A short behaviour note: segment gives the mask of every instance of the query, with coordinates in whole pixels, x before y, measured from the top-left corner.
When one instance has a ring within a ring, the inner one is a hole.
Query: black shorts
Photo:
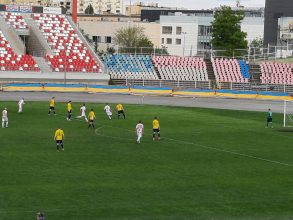
[[[51,107],[50,105],[50,109],[53,110],[56,108],[52,106]]]
[[[159,133],[160,131],[160,129],[153,129],[153,132]]]
[[[72,112],[72,110],[68,111],[69,114],[73,113]]]
[[[267,122],[272,122],[272,118],[270,116],[268,119],[267,117]]]
[[[118,110],[118,114],[124,114],[124,110],[120,110],[119,112]]]
[[[58,144],[62,144],[64,142],[61,140],[56,140],[57,145]]]
[[[95,121],[93,120],[89,120],[90,123],[93,123]]]

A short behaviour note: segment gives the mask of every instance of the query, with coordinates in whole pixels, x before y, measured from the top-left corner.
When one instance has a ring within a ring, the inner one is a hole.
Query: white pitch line
[[[179,140],[166,137],[160,139],[163,139],[179,142],[186,144],[192,145],[203,148],[216,151],[227,153],[244,157],[253,159],[267,162],[275,164],[292,167],[293,165],[293,164],[284,163],[279,161],[272,160],[265,158],[255,156],[247,154],[240,153],[223,149],[222,148],[212,147],[200,144],[196,144],[196,143]],[[97,129],[101,129],[103,127],[109,127],[121,129],[128,131],[132,131],[130,130],[118,127],[106,125],[103,125],[95,130],[95,134],[99,135],[100,136],[108,137],[116,139],[125,140],[132,140],[134,139],[129,139],[116,137],[103,135],[99,133],[96,132]],[[75,120],[80,121],[80,120],[73,118]],[[153,136],[150,134],[145,134],[151,136]]]
[[[214,147],[210,147],[205,145],[197,144],[196,143],[183,141],[169,138],[164,138],[167,139],[180,142],[183,143],[192,145],[197,146],[203,148],[204,148],[221,152],[223,152],[240,156],[250,158],[259,160],[264,161],[281,165],[288,166],[293,166],[293,164],[289,164],[273,160],[268,159],[255,156],[247,154],[240,153],[223,149]]]
[[[255,156],[247,154],[240,153],[223,149],[222,148],[212,147],[200,144],[198,144],[191,142],[174,139],[166,137],[164,137],[160,139],[164,139],[172,141],[180,142],[185,144],[192,145],[203,148],[211,150],[220,151],[218,152],[223,152],[240,156],[249,158],[263,161],[276,164],[287,166],[293,166],[293,164],[284,163],[279,161],[272,160],[265,158]],[[117,128],[119,127],[109,126],[106,125],[101,127],[108,127]],[[131,131],[126,129],[120,128],[118,128],[124,130]],[[118,139],[124,139],[122,138],[115,138]],[[103,136],[102,134],[101,136]],[[113,138],[112,136],[111,138]],[[129,138],[128,140],[130,140]]]

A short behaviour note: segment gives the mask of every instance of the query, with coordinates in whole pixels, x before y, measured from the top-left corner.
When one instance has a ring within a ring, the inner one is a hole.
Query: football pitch
[[[92,106],[97,116],[95,123],[96,129],[87,129],[87,123],[79,119],[66,121],[66,103],[56,104],[57,116],[48,116],[48,102],[29,102],[25,105],[23,114],[17,114],[17,102],[0,102],[1,111],[7,106],[9,117],[9,129],[0,129],[0,220],[30,220],[35,218],[37,212],[44,211],[47,220],[121,219],[126,220],[150,219],[165,220],[205,219],[290,219],[293,215],[293,132],[280,132],[283,115],[274,113],[274,129],[265,129],[266,113],[195,108],[168,107],[141,105],[125,105],[127,119],[108,120],[101,104],[87,104],[87,113]],[[57,152],[53,138],[55,130],[60,127],[65,131],[64,152]],[[152,118],[157,115],[160,121],[162,140],[152,141]],[[146,129],[140,145],[136,143],[135,125],[141,119]],[[81,103],[73,103],[73,117],[78,116]]]

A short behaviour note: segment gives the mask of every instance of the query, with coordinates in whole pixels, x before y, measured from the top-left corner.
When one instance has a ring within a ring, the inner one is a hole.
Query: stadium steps
[[[216,80],[214,71],[212,63],[210,59],[206,59],[204,60],[206,63],[207,69],[208,79],[214,81]]]
[[[162,79],[161,75],[158,69],[154,64],[153,62],[154,69],[159,79]]]
[[[93,58],[99,65],[102,72],[106,73],[106,68],[103,62],[102,61],[94,51],[93,47],[92,47],[81,32],[80,30],[73,21],[71,17],[67,16],[66,17],[67,19],[72,26],[77,32],[78,35],[85,45],[86,45],[90,52],[93,57]]]
[[[53,54],[53,52],[49,46],[46,40],[36,24],[31,17],[27,16],[24,16],[24,18],[26,22],[30,28],[30,36],[28,42],[28,52],[34,56],[37,57],[45,57],[46,54],[50,54],[49,55]]]
[[[38,65],[41,71],[41,72],[46,73],[52,73],[52,70],[46,61],[43,57],[33,57],[36,62]]]
[[[261,80],[260,79],[261,73],[260,66],[255,64],[250,64],[249,66],[251,78],[250,80],[252,84],[260,84]]]
[[[3,34],[9,42],[11,47],[16,54],[21,55],[25,54],[25,47],[24,43],[14,29],[12,28],[7,24],[6,23],[4,18],[0,16],[0,24],[1,30]]]

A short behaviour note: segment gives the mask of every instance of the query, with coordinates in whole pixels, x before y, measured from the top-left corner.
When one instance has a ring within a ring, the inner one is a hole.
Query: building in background
[[[45,6],[50,5],[51,0],[0,0],[0,4],[11,4],[28,5],[32,5],[34,6],[43,5]]]
[[[150,3],[146,4],[142,2],[137,2],[131,5],[127,5],[125,8],[125,14],[126,16],[133,15],[141,15],[142,10],[163,10],[161,9],[169,10],[172,8],[168,7],[159,7],[158,3]]]
[[[108,13],[117,14],[121,14],[124,12],[123,7],[123,0],[78,0],[77,11],[78,9],[77,13],[81,14],[85,13],[86,8],[90,5],[93,7],[94,13],[95,14],[102,14],[106,12]]]
[[[80,14],[85,14],[86,12],[87,7],[91,5],[94,14],[102,14],[106,13],[115,14],[122,14],[123,12],[123,0],[78,0],[77,3],[77,13]],[[72,4],[72,0],[50,0],[51,2],[51,6],[56,7],[61,7],[65,8],[70,11],[71,11]]]
[[[107,48],[114,47],[117,51],[117,46],[113,40],[114,37],[117,30],[121,28],[126,28],[130,26],[138,26],[143,27],[146,35],[153,43],[155,47],[159,48],[161,47],[160,40],[160,30],[161,28],[159,23],[140,22],[140,16],[131,16],[131,17],[120,15],[112,15],[93,15],[92,16],[86,15],[78,15],[78,20],[77,18],[79,28],[83,30],[83,32],[87,34],[90,39],[96,44],[99,51],[106,51]]]
[[[124,16],[106,15],[94,16],[80,15],[78,18],[79,27],[92,39],[98,43],[100,50],[104,50],[108,47],[117,47],[113,41],[114,34],[119,28],[126,27],[130,25],[138,25],[144,27],[146,34],[153,42],[156,48],[167,48],[167,50],[171,55],[186,56],[190,56],[197,55],[203,52],[211,49],[212,30],[211,23],[213,20],[213,11],[204,11],[188,11],[188,13],[184,13],[181,11],[169,12],[159,16],[159,20],[153,22],[141,21],[141,16]],[[263,10],[257,9],[247,9],[245,12],[245,17],[241,25],[241,30],[247,32],[247,40],[250,42],[257,38],[263,38],[264,26],[264,21]],[[143,9],[142,12],[146,11],[151,12],[149,15],[153,14],[152,12],[158,10],[151,10]],[[163,13],[169,10],[162,10]]]
[[[265,15],[264,36],[264,44],[265,46],[270,45],[279,45],[283,43],[279,41],[282,39],[278,36],[280,35],[279,30],[279,26],[278,22],[280,22],[280,18],[293,17],[293,1],[291,0],[266,0],[265,11]]]
[[[169,53],[173,55],[184,56],[189,56],[198,55],[198,54],[211,49],[212,32],[212,28],[211,23],[214,20],[213,15],[213,11],[201,11],[195,11],[195,13],[188,12],[175,12],[169,11],[167,15],[160,15],[159,20],[161,27],[161,43],[162,47],[166,47]],[[242,31],[247,32],[247,41],[250,42],[257,38],[263,38],[264,28],[264,22],[263,9],[245,8],[245,17],[242,22],[241,27]],[[166,10],[162,12],[166,14]]]

